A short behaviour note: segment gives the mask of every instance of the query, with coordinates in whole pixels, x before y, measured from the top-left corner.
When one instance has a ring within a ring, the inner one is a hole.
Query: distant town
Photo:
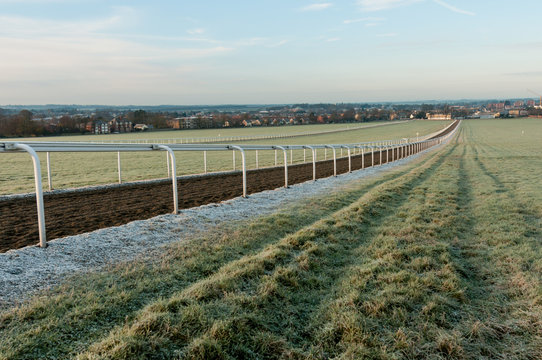
[[[199,106],[127,106],[121,107],[64,105],[4,106],[0,108],[0,137],[14,137],[47,136],[69,134],[111,134],[141,131],[205,129],[213,128],[279,126],[338,123],[348,123],[418,119],[439,120],[462,119],[485,119],[519,117],[542,117],[542,97],[540,101],[532,99],[520,99],[501,101],[470,101],[447,103],[430,102],[426,103],[340,104],[245,105]]]

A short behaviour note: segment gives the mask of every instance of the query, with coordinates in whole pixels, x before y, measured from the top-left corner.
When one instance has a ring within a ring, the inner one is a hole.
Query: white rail
[[[101,143],[116,144],[121,143],[144,144],[194,144],[217,143],[222,143],[246,141],[267,140],[271,140],[298,137],[322,135],[334,133],[378,127],[404,123],[411,121],[409,120],[402,120],[383,123],[359,125],[345,128],[320,131],[292,133],[269,135],[239,136],[226,136],[204,137],[178,138],[135,139],[118,139],[112,140],[90,141],[90,143]]]
[[[288,151],[310,149],[312,153],[312,166],[313,180],[316,181],[316,149],[332,149],[333,155],[333,176],[337,176],[337,155],[336,148],[348,150],[348,170],[352,172],[352,158],[351,149],[359,149],[362,156],[362,165],[361,169],[365,169],[365,156],[370,148],[371,156],[371,166],[375,166],[375,152],[379,153],[378,165],[383,165],[383,150],[386,149],[386,163],[390,162],[388,150],[392,149],[392,161],[401,159],[440,143],[444,139],[453,135],[459,126],[453,131],[441,137],[430,139],[426,137],[420,141],[411,142],[410,139],[389,140],[351,144],[294,145],[250,145],[196,144],[104,144],[73,142],[44,142],[40,141],[26,142],[0,141],[0,153],[23,152],[29,153],[33,160],[40,244],[41,247],[47,247],[40,161],[36,153],[41,152],[47,153],[48,188],[53,189],[49,153],[54,152],[118,152],[118,182],[122,183],[120,152],[152,151],[165,151],[167,155],[168,177],[171,176],[172,182],[174,209],[176,215],[179,211],[175,151],[203,151],[205,163],[207,151],[240,151],[242,160],[242,167],[243,197],[247,197],[247,178],[246,151],[275,151],[275,165],[277,165],[276,158],[276,150],[282,150],[284,155],[284,167],[285,187],[288,188]],[[440,134],[450,128],[453,124],[440,131]],[[397,150],[397,158],[393,155]]]

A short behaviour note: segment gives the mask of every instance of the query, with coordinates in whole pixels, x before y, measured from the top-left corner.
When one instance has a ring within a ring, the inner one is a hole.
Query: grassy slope
[[[53,186],[57,189],[89,185],[115,183],[118,178],[116,153],[51,153],[51,159],[53,178]],[[404,124],[390,125],[381,127],[330,134],[269,141],[256,141],[250,143],[289,144],[348,143],[406,137],[415,137],[417,132],[421,134],[429,134],[446,126],[449,122],[435,121],[415,121]],[[31,158],[26,154],[0,154],[0,195],[33,191],[34,182]],[[165,152],[141,152],[139,153],[125,153],[121,155],[123,181],[131,181],[167,177]],[[203,173],[203,154],[198,152],[177,153],[177,175]],[[208,152],[208,172],[217,171],[232,170],[232,154],[228,152]],[[259,166],[269,166],[274,164],[274,152],[259,152]],[[47,181],[45,154],[40,154],[45,188]],[[255,168],[255,153],[250,151],[247,155],[248,168]],[[295,151],[294,162],[303,161],[303,151]],[[160,137],[186,133],[182,131],[161,133]],[[245,136],[250,129],[234,129],[237,134]],[[86,140],[99,141],[102,136],[87,136]],[[43,138],[47,140],[67,140],[66,136],[56,138]],[[240,169],[241,159],[237,153],[237,169]],[[305,127],[286,127],[282,129],[305,129]],[[324,159],[324,151],[318,153],[320,159]],[[131,134],[133,138],[137,137],[141,138],[141,134]],[[308,126],[314,131],[318,126]],[[326,125],[324,129],[333,128]],[[309,153],[306,160],[310,160]]]
[[[535,134],[542,128],[541,122],[471,122],[465,122],[457,139],[418,167],[410,166],[383,177],[366,181],[343,194],[325,197],[272,216],[254,220],[249,227],[238,223],[205,239],[190,241],[172,248],[157,264],[126,264],[107,272],[76,279],[46,297],[0,314],[0,358],[64,357],[77,355],[81,358],[253,358],[498,358],[537,359],[542,357],[542,289],[541,285],[542,261],[541,241],[542,193],[534,181],[542,174],[542,159]],[[518,135],[516,125],[526,127],[525,135]]]

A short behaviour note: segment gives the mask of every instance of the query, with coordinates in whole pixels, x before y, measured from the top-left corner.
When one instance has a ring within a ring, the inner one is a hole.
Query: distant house
[[[512,117],[522,117],[527,116],[529,115],[528,111],[519,109],[511,109],[513,110],[509,110],[509,115]]]
[[[190,117],[184,117],[180,118],[180,128],[183,129],[195,129],[197,126],[197,118],[196,116],[192,116]]]
[[[489,112],[483,112],[479,113],[479,118],[482,119],[495,119],[497,116],[497,114]]]
[[[128,133],[133,131],[133,126],[132,122],[122,118],[120,115],[109,122],[111,130],[111,132]]]
[[[93,126],[94,130],[94,134],[108,134],[112,131],[111,130],[109,123],[101,120],[98,120],[94,122]]]
[[[149,129],[149,127],[145,124],[137,124],[134,126],[134,130],[137,131],[145,131]]]
[[[180,118],[176,118],[174,119],[167,119],[166,122],[168,127],[174,129],[180,129]]]
[[[441,114],[439,113],[435,114],[427,113],[426,116],[428,120],[450,120],[452,119],[452,115],[450,114]]]
[[[500,113],[489,112],[483,111],[478,111],[473,114],[469,116],[468,117],[468,118],[475,119],[494,119],[500,116]]]

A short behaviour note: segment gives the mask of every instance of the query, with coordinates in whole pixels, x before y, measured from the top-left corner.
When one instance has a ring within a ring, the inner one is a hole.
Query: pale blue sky
[[[317,102],[357,102],[530,97],[527,87],[542,93],[542,27],[541,22],[542,0],[503,1],[468,0],[379,0],[307,1],[303,0],[197,1],[0,0],[0,104],[135,104],[140,105],[175,104],[276,103]]]

